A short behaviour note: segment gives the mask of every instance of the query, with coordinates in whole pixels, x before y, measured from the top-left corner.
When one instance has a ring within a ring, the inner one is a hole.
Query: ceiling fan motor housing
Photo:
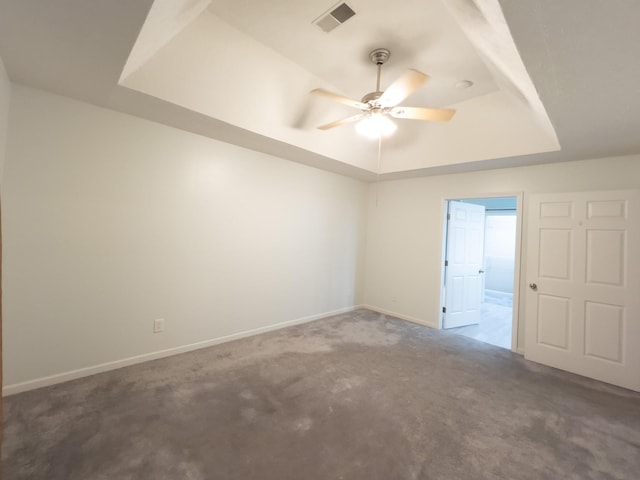
[[[371,92],[362,97],[361,102],[367,104],[372,105],[382,96],[383,92],[379,91],[374,91],[376,92]]]

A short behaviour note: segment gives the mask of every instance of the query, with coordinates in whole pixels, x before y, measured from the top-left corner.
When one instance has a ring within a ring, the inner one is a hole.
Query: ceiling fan
[[[414,69],[410,69],[395,81],[384,91],[380,91],[380,78],[382,65],[390,58],[390,50],[383,48],[379,48],[372,51],[369,56],[371,62],[377,66],[377,73],[376,90],[367,94],[359,101],[322,89],[315,89],[310,93],[325,97],[346,105],[360,109],[361,113],[317,127],[324,130],[355,122],[359,122],[356,126],[361,133],[375,138],[392,133],[397,127],[388,117],[404,119],[435,121],[445,122],[450,120],[456,112],[452,109],[446,109],[398,106],[399,104],[428,80],[429,76]]]

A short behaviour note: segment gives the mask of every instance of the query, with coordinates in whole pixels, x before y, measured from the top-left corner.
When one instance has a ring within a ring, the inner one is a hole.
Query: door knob
[[[478,273],[481,274],[485,273],[485,270],[483,269],[479,269]]]
[[[536,283],[530,283],[529,286],[532,290],[536,291],[537,290],[537,286]]]

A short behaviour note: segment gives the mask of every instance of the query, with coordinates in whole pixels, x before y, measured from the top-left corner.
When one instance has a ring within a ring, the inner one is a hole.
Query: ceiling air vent
[[[330,32],[356,14],[345,2],[340,2],[327,12],[316,19],[313,23],[320,27],[325,32]]]

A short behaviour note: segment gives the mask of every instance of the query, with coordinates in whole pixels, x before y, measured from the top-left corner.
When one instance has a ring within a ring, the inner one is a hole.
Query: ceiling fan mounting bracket
[[[378,48],[370,52],[369,57],[372,63],[376,65],[382,65],[389,59],[390,55],[390,51],[385,48]]]

